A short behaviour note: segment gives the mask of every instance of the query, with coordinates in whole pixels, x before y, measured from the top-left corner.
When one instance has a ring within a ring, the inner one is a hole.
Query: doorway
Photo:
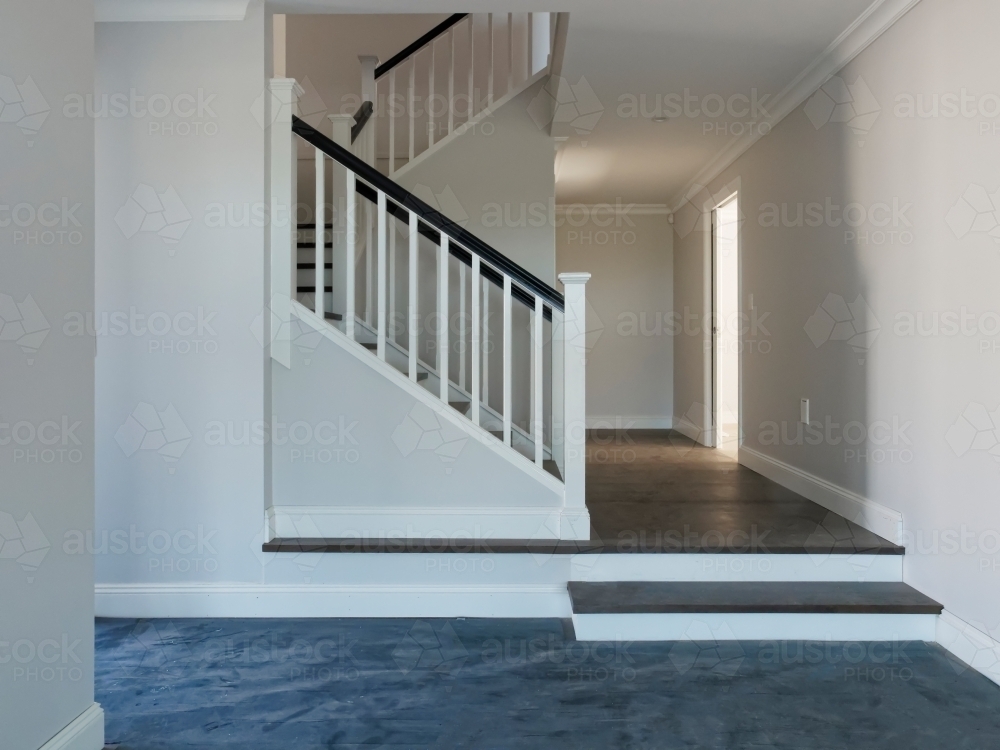
[[[739,218],[738,195],[732,194],[712,210],[712,401],[712,420],[714,447],[737,456],[740,440],[740,334],[741,330],[739,276]]]

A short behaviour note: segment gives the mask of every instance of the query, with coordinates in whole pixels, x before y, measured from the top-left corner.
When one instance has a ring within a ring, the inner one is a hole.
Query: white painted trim
[[[672,212],[667,204],[651,204],[629,203],[620,204],[602,203],[593,204],[572,203],[568,204],[556,204],[555,209],[556,215],[564,215],[574,210],[584,209],[593,214],[611,213],[620,210],[622,216],[629,215],[671,215]]]
[[[1000,642],[988,634],[945,609],[938,618],[935,641],[965,664],[976,670],[995,683],[1000,685]]]
[[[587,429],[671,429],[673,425],[673,416],[625,416],[621,415],[599,416],[591,416],[587,415],[586,424]]]
[[[783,486],[897,544],[902,544],[902,527],[903,519],[901,513],[814,475],[742,445],[739,450],[739,463]]]
[[[244,21],[250,0],[95,0],[95,21],[100,22],[165,22],[220,21]]]
[[[393,172],[392,179],[397,181],[410,170],[458,138],[470,129],[474,129],[486,118],[493,115],[498,109],[549,75],[546,67],[524,82],[521,86],[508,93],[485,108],[470,120],[458,126],[449,134],[429,147]],[[384,157],[380,155],[379,160],[389,160],[388,152]]]
[[[98,617],[153,618],[212,617],[566,617],[571,615],[568,593],[564,584],[437,585],[417,584],[290,584],[189,583],[185,584],[99,584],[95,586],[95,609]]]
[[[715,155],[689,182],[671,202],[675,212],[683,205],[689,195],[708,184],[732,164],[762,137],[760,125],[766,124],[773,128],[814,93],[838,71],[844,67],[916,5],[919,0],[876,0],[865,11],[775,97],[769,109],[769,117],[746,134],[732,140]]]
[[[711,436],[711,430],[704,430],[682,416],[674,416],[672,423],[672,429],[693,440],[697,443],[708,447],[712,447]]]
[[[104,711],[98,703],[92,703],[87,709],[43,745],[39,750],[103,750],[105,737],[104,728]]]
[[[373,370],[390,379],[410,395],[431,409],[440,418],[448,421],[498,455],[560,496],[564,497],[564,484],[520,453],[509,448],[482,427],[474,425],[471,420],[462,415],[391,365],[373,356],[362,344],[352,340],[294,299],[291,303],[292,314]]]
[[[703,640],[707,632],[711,632],[716,640],[897,641],[934,641],[937,615],[929,614],[785,613],[683,613],[621,614],[572,614],[577,641],[680,641]]]
[[[303,506],[276,505],[266,508],[268,539],[298,537],[302,519],[306,517],[322,538],[380,539],[385,538],[484,539],[578,538],[569,535],[574,527],[575,513],[568,519],[562,506],[498,507],[397,507]]]
[[[573,555],[569,580],[593,582],[640,581],[715,582],[760,581],[767,582],[793,581],[806,582],[836,581],[849,582],[903,582],[903,555],[792,554],[764,553],[701,553],[635,554],[607,553]]]

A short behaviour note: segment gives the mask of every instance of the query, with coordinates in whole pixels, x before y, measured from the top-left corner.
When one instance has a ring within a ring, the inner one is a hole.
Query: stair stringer
[[[292,444],[288,432],[269,441],[273,479],[272,504],[267,509],[268,537],[381,538],[575,538],[574,529],[586,528],[577,509],[566,510],[564,484],[503,443],[297,302],[291,303],[294,324],[304,328],[311,342],[307,359],[296,342],[290,369],[272,362],[272,411],[274,423],[282,423],[285,430],[299,423],[298,440],[311,430],[326,443]]]

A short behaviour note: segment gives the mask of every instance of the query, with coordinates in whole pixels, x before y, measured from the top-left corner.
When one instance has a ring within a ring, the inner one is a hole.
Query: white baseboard
[[[39,750],[103,750],[105,737],[104,730],[104,712],[99,704],[94,703],[42,746]]]
[[[355,539],[404,538],[468,539],[587,539],[590,533],[589,516],[586,510],[557,507],[442,507],[300,506],[279,505],[266,508],[266,519],[269,538],[351,538]]]
[[[957,672],[961,672],[966,665],[978,671],[995,683],[1000,685],[1000,642],[978,628],[956,616],[945,609],[937,619],[936,642],[957,658],[961,663],[952,663]]]
[[[577,640],[622,641],[687,641],[713,639],[717,641],[750,640],[869,641],[933,641],[937,616],[930,614],[778,613],[665,613],[629,614],[576,614],[572,616]]]
[[[777,483],[850,520],[880,536],[897,544],[902,543],[902,514],[896,511],[809,473],[742,445],[739,450],[739,463]]]
[[[683,417],[674,417],[672,421],[672,428],[683,435],[700,444],[705,446],[712,447],[712,439],[711,430],[707,430],[700,427]]]
[[[291,617],[567,617],[572,613],[565,584],[436,585],[420,584],[347,584],[343,585],[313,584],[204,584],[99,584],[95,586],[95,609],[97,616],[130,618]]]
[[[672,429],[674,419],[670,416],[637,416],[611,415],[609,416],[588,416],[586,420],[586,429],[614,429],[618,430],[639,429]]]

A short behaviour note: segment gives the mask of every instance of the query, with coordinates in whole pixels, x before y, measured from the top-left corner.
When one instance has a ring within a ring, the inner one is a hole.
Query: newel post
[[[269,80],[267,94],[264,98],[266,131],[269,221],[266,236],[268,259],[267,299],[270,315],[264,314],[264,342],[270,346],[270,357],[286,367],[291,367],[291,338],[290,334],[291,300],[295,298],[297,230],[295,212],[297,155],[295,139],[291,129],[291,118],[297,111],[297,101],[303,90],[293,78],[274,78]]]
[[[557,277],[564,286],[564,310],[562,335],[564,384],[563,389],[563,429],[565,476],[565,498],[560,537],[570,539],[590,539],[590,521],[585,502],[586,490],[586,306],[585,285],[592,275],[588,273],[562,273]]]

